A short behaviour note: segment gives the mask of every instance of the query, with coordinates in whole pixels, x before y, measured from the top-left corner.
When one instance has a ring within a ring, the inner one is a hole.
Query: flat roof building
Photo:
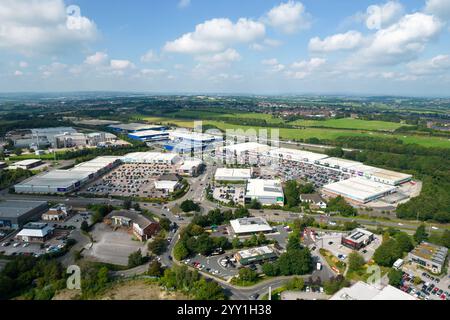
[[[144,131],[139,131],[131,133],[128,134],[128,137],[134,140],[138,140],[143,142],[147,142],[164,141],[169,139],[169,134],[168,132],[152,130],[142,130]]]
[[[15,169],[19,169],[28,170],[39,166],[43,164],[42,160],[38,159],[26,159],[28,160],[24,160],[16,162],[8,168],[13,170]]]
[[[39,216],[42,212],[46,211],[48,207],[47,202],[43,201],[10,200],[0,201],[0,227],[5,227],[9,228],[18,229],[31,220]]]
[[[349,179],[326,185],[322,188],[322,192],[326,195],[332,197],[341,196],[350,202],[357,204],[364,204],[378,199],[382,197],[396,192],[397,188],[393,186],[384,184],[360,177],[355,177]]]
[[[53,235],[54,228],[50,226],[46,223],[40,223],[30,222],[24,226],[22,230],[16,235],[16,238],[22,241],[26,242],[39,243],[43,243],[49,239]]]
[[[221,148],[224,153],[241,155],[244,153],[260,154],[264,153],[268,153],[272,148],[272,147],[268,145],[255,142],[245,142],[247,143],[243,143],[231,145]]]
[[[408,254],[409,261],[426,269],[427,269],[436,274],[440,274],[443,270],[448,252],[448,250],[446,247],[440,246],[425,242],[423,242],[419,245]]]
[[[172,165],[177,163],[181,161],[181,157],[174,153],[170,153],[148,152],[139,152],[137,153],[131,153],[126,155],[121,158],[122,162],[127,163],[155,164],[167,164]]]
[[[252,170],[250,169],[240,169],[222,168],[218,168],[216,171],[215,176],[215,180],[218,181],[246,181],[252,178]]]
[[[316,162],[316,164],[319,164],[323,166],[339,170],[344,172],[348,172],[351,168],[363,164],[360,162],[345,159],[330,157],[332,158],[325,158]]]
[[[263,261],[266,261],[274,259],[278,257],[278,252],[274,246],[262,246],[264,247],[253,248],[245,250],[240,251],[234,255],[237,262],[244,266],[254,263],[259,263]]]
[[[161,131],[165,130],[168,128],[166,126],[158,125],[153,125],[138,123],[129,123],[125,124],[121,123],[123,124],[117,124],[109,125],[108,127],[113,130],[119,132],[131,133],[136,132],[148,130]]]
[[[271,157],[281,160],[286,160],[295,162],[299,162],[314,163],[317,161],[322,160],[328,158],[328,156],[323,154],[315,153],[301,150],[284,148],[274,148],[269,153]]]
[[[229,221],[234,233],[239,236],[251,235],[253,234],[273,232],[273,229],[264,218],[258,217],[252,217],[250,218],[243,218]]]
[[[203,161],[199,159],[190,159],[188,160],[184,160],[182,165],[178,168],[178,172],[180,175],[187,176],[192,176],[190,177],[196,176],[201,172],[204,165]]]
[[[359,250],[364,247],[365,247],[371,243],[375,238],[373,233],[364,229],[358,228],[354,230],[350,233],[350,234],[341,238],[341,244],[354,250]]]
[[[350,287],[343,288],[333,295],[330,300],[391,300],[416,300],[414,297],[394,287],[389,285],[382,288],[378,288],[374,286],[368,284],[362,281],[359,281]]]
[[[258,201],[265,206],[277,205],[282,206],[284,205],[284,195],[282,185],[280,180],[273,180],[253,179],[248,180],[246,188],[245,201],[246,204],[250,204],[252,200],[256,199]]]

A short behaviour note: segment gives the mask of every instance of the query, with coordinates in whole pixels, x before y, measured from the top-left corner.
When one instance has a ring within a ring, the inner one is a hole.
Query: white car
[[[431,229],[435,230],[439,230],[439,228],[434,226],[432,226]]]
[[[25,243],[21,246],[24,248],[29,246],[29,243]]]
[[[21,245],[20,244],[20,243],[17,242],[13,244],[13,248],[14,246],[15,248]]]

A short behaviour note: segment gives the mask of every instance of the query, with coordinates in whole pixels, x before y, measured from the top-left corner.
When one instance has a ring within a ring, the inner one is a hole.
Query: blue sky
[[[161,92],[247,93],[276,94],[289,93],[427,95],[449,96],[450,83],[450,0],[394,0],[388,1],[346,0],[283,0],[164,0],[0,0],[0,92],[107,90]]]

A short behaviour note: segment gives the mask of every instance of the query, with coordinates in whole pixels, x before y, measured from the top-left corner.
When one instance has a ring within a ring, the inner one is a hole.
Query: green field
[[[200,119],[205,120],[217,120],[230,118],[233,119],[249,119],[264,120],[270,124],[277,124],[284,123],[284,121],[269,114],[261,113],[234,112],[217,112],[206,110],[198,110],[200,111],[192,110],[184,110],[169,114],[170,117],[179,118]]]
[[[393,131],[404,125],[400,123],[389,122],[381,121],[373,121],[347,118],[341,119],[330,119],[321,121],[319,120],[299,120],[288,123],[291,125],[311,127],[323,127],[341,129],[352,129],[374,131]]]
[[[276,128],[276,122],[272,129],[278,129],[280,134],[280,138],[286,140],[293,140],[313,138],[328,140],[334,140],[339,137],[346,136],[369,136],[385,138],[390,138],[395,137],[409,144],[417,144],[426,147],[431,147],[450,148],[450,139],[439,137],[424,136],[412,135],[396,134],[371,131],[366,129],[364,130],[357,129],[349,130],[337,128],[335,129],[325,128],[307,127],[303,129],[280,128]],[[252,129],[263,129],[269,130],[269,136],[271,128],[254,126],[245,126],[227,123],[217,120],[203,120],[203,126],[212,125],[222,130],[233,129],[241,129],[245,130]],[[194,124],[192,120],[175,119],[158,117],[140,117],[144,120],[153,123],[173,124],[180,127],[193,128]],[[246,117],[254,116],[254,114],[245,113],[239,116]],[[270,115],[264,114],[257,114],[261,117],[270,117]],[[372,121],[359,120],[367,123]],[[384,124],[389,122],[380,122]]]

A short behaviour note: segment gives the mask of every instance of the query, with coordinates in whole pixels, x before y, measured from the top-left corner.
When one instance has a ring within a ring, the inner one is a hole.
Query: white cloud
[[[141,58],[141,62],[147,63],[152,62],[156,62],[160,61],[160,56],[152,50],[148,50]]]
[[[314,72],[318,71],[318,70],[327,63],[326,59],[320,58],[312,58],[309,60],[304,60],[296,62],[293,63],[290,67],[291,70],[286,71],[285,73],[288,78],[297,79],[303,79],[310,75]]]
[[[241,60],[241,57],[239,53],[234,49],[228,49],[223,52],[212,55],[198,56],[196,59],[203,62],[212,63],[224,63],[235,62]]]
[[[39,68],[39,69],[41,72],[43,78],[48,78],[50,77],[61,73],[67,69],[67,65],[59,62],[54,62],[49,65],[44,65]]]
[[[189,6],[190,6],[191,2],[191,0],[180,0],[178,3],[178,7],[181,8],[185,8]]]
[[[266,59],[261,61],[262,64],[270,67],[268,70],[269,73],[276,73],[282,71],[286,68],[284,64],[279,63],[277,59],[275,58],[271,58],[273,59]]]
[[[116,70],[121,71],[135,67],[133,63],[131,61],[127,60],[111,60],[110,62],[110,66],[112,70]]]
[[[262,64],[265,65],[270,65],[270,66],[278,64],[278,60],[275,58],[271,58],[273,59],[266,59],[261,61]]]
[[[97,52],[93,55],[89,56],[85,59],[84,63],[89,65],[98,66],[104,65],[108,63],[108,56],[106,53],[102,52]]]
[[[98,35],[98,31],[94,22],[81,15],[69,15],[67,9],[63,0],[23,0],[19,1],[15,0],[2,0],[0,3],[0,48],[2,48],[26,54],[43,53],[48,53],[62,51],[75,45],[79,45],[94,40]]]
[[[415,14],[405,15],[401,20],[387,28],[377,31],[371,40],[370,44],[358,52],[356,59],[363,60],[365,63],[383,65],[393,65],[410,61],[417,58],[418,54],[423,51],[427,43],[431,41],[437,37],[444,26],[436,17],[420,13],[413,13]]]
[[[354,49],[362,45],[364,39],[363,35],[359,32],[355,31],[347,31],[349,32],[334,35],[327,37],[323,40],[318,37],[312,38],[309,43],[309,50],[315,52],[330,52],[342,50],[349,50]]]
[[[163,69],[142,69],[141,72],[142,75],[147,76],[158,76],[163,75],[167,73],[167,70]]]
[[[450,55],[438,55],[428,60],[415,62],[408,64],[408,68],[410,69],[410,72],[416,75],[432,75],[445,73],[450,71]]]
[[[23,75],[23,72],[19,70],[16,70],[14,73],[15,76],[19,76],[18,77]]]
[[[425,10],[428,13],[434,14],[442,19],[446,20],[450,20],[450,1],[448,0],[427,0]]]
[[[264,37],[265,33],[265,27],[262,23],[245,18],[241,18],[235,23],[225,18],[207,20],[204,23],[197,25],[194,32],[184,34],[179,38],[164,45],[164,50],[169,52],[193,54],[198,54],[223,51],[228,47],[235,44],[253,42],[258,39]]]
[[[267,38],[263,40],[262,43],[254,43],[250,45],[250,48],[253,50],[258,51],[262,51],[268,48],[273,48],[282,45],[282,42],[278,40],[274,39]]]
[[[372,5],[367,8],[366,16],[365,21],[367,28],[371,30],[384,28],[390,25],[395,22],[400,18],[404,11],[402,4],[397,1],[389,1],[382,5]]]
[[[27,68],[28,67],[28,63],[26,61],[23,61],[19,62],[20,69],[21,68]]]
[[[310,16],[306,11],[304,6],[301,2],[297,2],[290,0],[287,2],[274,7],[268,12],[266,16],[263,20],[269,25],[279,30],[284,33],[289,34],[295,33],[301,30],[309,28],[311,24],[311,20]]]

